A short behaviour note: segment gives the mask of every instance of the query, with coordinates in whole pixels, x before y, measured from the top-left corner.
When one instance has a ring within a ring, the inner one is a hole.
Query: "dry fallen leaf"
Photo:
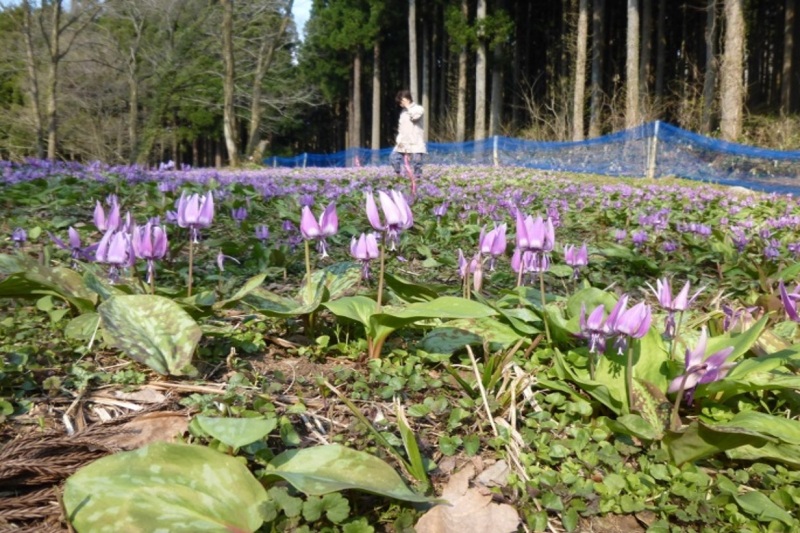
[[[181,435],[188,430],[188,420],[186,415],[182,413],[166,412],[155,412],[142,415],[116,428],[114,432],[104,439],[108,443],[123,449],[130,450],[141,447],[153,442],[160,441],[173,442],[177,436]]]
[[[519,515],[511,505],[493,503],[490,495],[483,495],[479,490],[469,487],[469,481],[475,476],[475,468],[469,463],[462,470],[454,474],[444,488],[441,497],[450,503],[436,506],[424,514],[415,526],[417,533],[481,533],[490,532],[494,533],[515,532],[519,523]]]

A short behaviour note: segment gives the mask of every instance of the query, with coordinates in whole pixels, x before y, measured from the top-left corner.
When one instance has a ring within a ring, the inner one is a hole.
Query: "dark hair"
[[[401,103],[402,99],[407,98],[409,101],[413,102],[413,98],[411,93],[408,89],[399,90],[396,96],[396,101],[399,105]]]

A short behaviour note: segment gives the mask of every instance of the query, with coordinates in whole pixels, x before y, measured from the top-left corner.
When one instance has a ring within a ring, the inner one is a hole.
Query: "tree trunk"
[[[737,141],[741,133],[744,97],[743,74],[745,22],[743,15],[743,0],[724,0],[725,32],[723,58],[721,68],[721,83],[720,92],[721,120],[720,127],[723,139],[729,141]]]
[[[381,52],[380,43],[377,38],[373,44],[373,65],[372,88],[372,104],[371,137],[371,150],[376,151],[381,148],[380,136],[381,122],[381,77],[380,58]],[[376,158],[378,152],[374,152]],[[372,162],[378,164],[377,160]]]
[[[656,28],[657,37],[656,48],[655,96],[656,107],[659,107],[664,93],[664,88],[666,53],[666,0],[659,0],[658,9],[658,14]]]
[[[362,145],[362,105],[361,86],[362,64],[362,50],[359,46],[353,58],[353,90],[352,94],[353,112],[352,129],[350,137],[351,143],[351,147],[359,149]]]
[[[643,103],[647,101],[648,89],[651,82],[651,66],[652,44],[653,17],[652,12],[652,0],[642,0],[641,23],[641,49],[639,67],[639,82],[640,94]]]
[[[600,136],[602,132],[603,79],[605,43],[604,34],[605,0],[593,0],[592,7],[592,57],[590,114],[589,137],[592,138]]]
[[[489,128],[490,136],[499,135],[502,123],[503,95],[503,46],[500,43],[493,48],[493,58],[491,88],[490,117]]]
[[[430,112],[431,114],[430,103],[430,25],[429,21],[424,21],[423,26],[422,81],[422,87],[421,104],[430,118]],[[424,121],[423,139],[427,142],[429,134],[429,126],[432,121],[429,119]]]
[[[717,74],[717,51],[716,47],[717,37],[717,11],[716,6],[717,0],[707,0],[707,15],[705,33],[706,59],[703,92],[703,107],[701,123],[701,132],[708,135],[712,130],[713,123],[714,102]]]
[[[588,0],[579,0],[579,6],[577,36],[573,102],[573,141],[582,141],[584,138],[584,120],[587,52],[588,30]]]
[[[255,152],[261,141],[260,135],[262,112],[262,86],[264,79],[272,64],[277,47],[282,40],[284,34],[292,17],[293,0],[290,0],[282,17],[277,35],[273,38],[265,36],[262,38],[257,57],[251,92],[250,121],[248,128],[248,141],[245,153],[250,159],[255,159]]]
[[[230,167],[239,167],[238,138],[238,130],[234,104],[235,90],[235,72],[233,46],[233,0],[220,0],[223,8],[222,29],[222,51],[224,67],[223,88],[223,129]]]
[[[416,20],[416,0],[409,0],[408,24],[409,44],[409,89],[414,99],[417,99],[419,95],[418,91],[419,87],[417,49]]]
[[[485,139],[486,135],[486,87],[487,65],[487,48],[485,40],[481,34],[478,38],[475,75],[475,106],[474,137],[475,141]],[[480,28],[486,18],[487,4],[486,0],[478,0],[477,8],[476,23]]]
[[[627,0],[627,27],[626,50],[626,99],[625,122],[626,128],[632,128],[639,125],[641,121],[640,116],[640,99],[638,67],[639,67],[639,17],[638,0]]]
[[[54,161],[56,157],[58,124],[57,123],[57,101],[58,67],[61,57],[59,33],[60,33],[61,1],[59,0],[52,3],[51,7],[52,11],[51,16],[51,29],[49,43],[48,81],[47,100],[47,157],[49,161]]]
[[[782,66],[781,85],[781,113],[787,116],[791,110],[792,61],[793,52],[794,50],[793,41],[795,10],[795,0],[786,0],[784,18],[784,49]]]
[[[459,50],[458,63],[457,103],[456,128],[456,142],[464,142],[466,138],[466,117],[467,95],[467,64],[468,60],[467,53],[467,47],[465,46]],[[462,15],[466,21],[468,15],[468,0],[461,0],[461,7]]]
[[[39,80],[33,42],[33,36],[31,8],[30,4],[27,0],[22,3],[23,8],[24,24],[23,28],[26,48],[26,67],[29,79],[28,97],[32,106],[35,135],[35,149],[37,159],[44,159],[44,133],[42,112],[40,102]]]

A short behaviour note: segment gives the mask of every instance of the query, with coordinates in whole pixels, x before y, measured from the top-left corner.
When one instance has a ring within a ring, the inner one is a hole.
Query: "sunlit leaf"
[[[63,502],[69,521],[79,533],[134,531],[207,532],[227,531],[244,533],[256,531],[263,523],[258,509],[267,499],[266,491],[241,461],[206,447],[158,442],[137,450],[119,453],[98,460],[82,468],[66,481]]]
[[[278,420],[274,417],[270,418],[242,418],[198,416],[195,418],[202,430],[223,443],[234,448],[239,448],[263,439],[277,427]]]

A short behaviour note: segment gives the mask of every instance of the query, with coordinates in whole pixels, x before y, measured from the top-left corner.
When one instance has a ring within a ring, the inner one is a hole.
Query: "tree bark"
[[[220,0],[223,8],[222,28],[222,51],[224,68],[223,83],[223,127],[224,137],[229,159],[229,165],[235,168],[239,166],[238,139],[238,130],[235,109],[235,70],[233,46],[233,0]]]
[[[381,108],[381,70],[380,63],[381,49],[379,40],[377,38],[373,44],[373,65],[372,88],[372,106],[371,129],[371,148],[377,158],[377,152],[381,147],[380,136],[381,122],[380,118]],[[372,162],[377,164],[377,160]]]
[[[649,88],[651,81],[652,32],[653,28],[652,0],[642,0],[641,21],[641,38],[639,70],[639,85],[642,102],[646,102]]]
[[[362,64],[362,51],[360,45],[356,51],[353,58],[353,90],[352,94],[353,112],[352,129],[350,137],[350,145],[354,148],[360,148],[362,145],[362,105],[361,86]]]
[[[37,159],[43,159],[45,154],[44,141],[44,134],[43,119],[40,101],[39,79],[36,59],[33,41],[33,36],[31,6],[29,1],[25,0],[22,4],[23,10],[24,23],[23,27],[26,52],[26,68],[29,80],[28,97],[32,107],[35,135],[35,151]]]
[[[793,42],[795,11],[795,0],[786,0],[785,4],[784,19],[784,45],[781,80],[781,113],[787,116],[791,110],[792,63],[793,51],[794,51]]]
[[[420,102],[428,115],[428,119],[424,121],[423,137],[426,143],[428,140],[430,123],[432,122],[430,119],[431,112],[430,105],[430,56],[430,26],[429,21],[424,21],[423,26],[422,81],[422,86]]]
[[[409,89],[416,100],[419,96],[418,60],[416,26],[416,0],[409,0],[408,24],[409,44]]]
[[[655,99],[656,107],[659,107],[664,94],[664,87],[666,55],[666,0],[659,0],[658,9],[658,15],[656,27],[656,61],[655,84]]]
[[[58,65],[61,59],[60,42],[60,35],[61,1],[59,0],[52,3],[51,7],[52,11],[51,16],[51,28],[49,42],[49,48],[50,60],[48,64],[48,81],[46,115],[47,125],[47,158],[51,161],[55,161],[58,138],[57,110]]]
[[[478,40],[476,60],[475,78],[475,105],[474,140],[481,140],[486,138],[486,88],[487,66],[487,46],[483,35],[479,35]],[[487,8],[487,4],[486,0],[478,0],[477,8],[476,23],[479,27],[484,23],[486,16]]]
[[[605,29],[604,19],[605,15],[605,0],[593,0],[592,7],[592,59],[589,137],[592,138],[600,136],[602,132],[603,77],[605,45],[604,33]]]
[[[264,79],[272,64],[276,51],[282,40],[292,16],[293,0],[290,0],[281,19],[277,35],[273,37],[266,35],[262,36],[257,57],[251,92],[250,119],[248,130],[248,141],[245,153],[248,157],[255,158],[257,149],[261,142],[261,122],[263,110],[262,103],[262,86]]]
[[[639,17],[638,0],[627,0],[627,26],[626,49],[626,103],[625,122],[626,128],[632,128],[639,125],[641,121],[640,116],[640,101],[639,78],[638,70],[639,64]]]
[[[717,0],[707,0],[707,15],[705,33],[706,59],[703,92],[703,108],[701,122],[701,132],[708,135],[712,130],[713,123],[714,103],[717,75],[717,49],[716,45],[718,32],[717,31],[717,11],[716,6]]]
[[[724,0],[725,30],[723,59],[720,73],[721,81],[720,94],[721,116],[720,128],[723,139],[729,141],[737,141],[741,133],[744,98],[743,75],[745,23],[743,15],[743,0]]]
[[[588,30],[588,0],[580,0],[579,3],[575,67],[573,103],[573,141],[582,141],[584,138],[584,120],[587,52]]]
[[[502,123],[503,95],[503,46],[499,44],[493,48],[493,59],[491,83],[490,115],[489,128],[489,136],[499,135]]]
[[[467,95],[467,66],[468,58],[466,45],[459,50],[458,61],[457,103],[456,126],[456,142],[464,142],[466,138],[466,117]],[[461,7],[462,15],[466,21],[468,15],[468,0],[461,0]]]

